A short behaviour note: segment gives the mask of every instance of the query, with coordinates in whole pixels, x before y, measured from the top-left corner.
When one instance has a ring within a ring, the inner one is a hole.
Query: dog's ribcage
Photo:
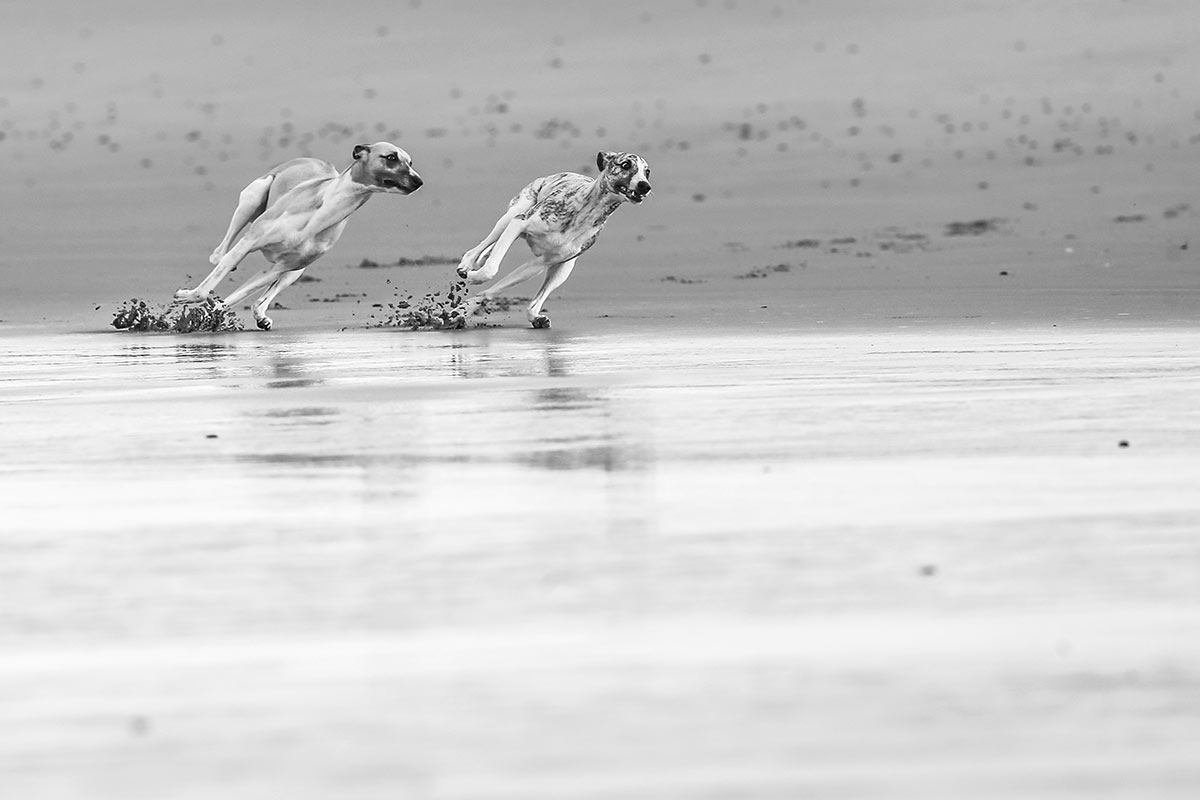
[[[530,204],[530,208],[518,216],[527,222],[524,236],[535,255],[553,258],[560,261],[575,257],[591,247],[607,219],[620,204],[618,199],[606,199],[598,204],[590,198],[594,180],[578,173],[563,172],[537,179],[523,189],[509,205]]]

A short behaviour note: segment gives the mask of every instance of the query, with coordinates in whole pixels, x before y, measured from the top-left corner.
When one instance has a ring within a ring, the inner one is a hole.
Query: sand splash
[[[205,332],[230,332],[243,330],[243,324],[232,310],[221,306],[218,298],[212,298],[201,304],[184,306],[161,305],[152,307],[144,300],[133,298],[117,310],[111,323],[115,329],[142,332],[171,332],[182,333]]]
[[[381,320],[372,315],[375,327],[398,327],[413,330],[440,330],[462,328],[466,326],[466,281],[456,279],[445,290],[431,292],[416,301],[411,293],[402,299],[398,288],[394,290],[395,301],[380,306],[386,309],[386,314]]]
[[[373,327],[395,327],[413,330],[448,330],[468,327],[467,306],[467,282],[460,279],[454,281],[444,290],[431,292],[418,299],[410,294],[402,298],[399,289],[395,289],[395,301],[378,306],[386,313],[381,319],[372,314]],[[528,298],[497,297],[483,300],[475,314],[470,319],[476,320],[471,327],[489,327],[486,323],[479,322],[480,318],[494,312],[506,312],[515,304],[527,302]]]

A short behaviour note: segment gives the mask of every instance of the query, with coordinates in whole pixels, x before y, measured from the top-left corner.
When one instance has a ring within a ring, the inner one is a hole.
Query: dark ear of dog
[[[615,157],[615,153],[608,151],[600,151],[597,156],[597,167],[600,172],[603,172],[606,168],[609,162]]]
[[[357,160],[370,151],[371,146],[367,144],[357,144],[353,150],[353,158]]]

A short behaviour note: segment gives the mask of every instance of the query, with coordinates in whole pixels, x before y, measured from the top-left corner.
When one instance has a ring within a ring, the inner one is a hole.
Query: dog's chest
[[[340,238],[347,224],[347,220],[343,220],[313,235],[304,246],[310,250],[310,253],[318,255],[323,254],[333,246]]]
[[[275,259],[282,258],[293,260],[311,261],[325,254],[339,239],[346,226],[346,219],[334,225],[315,233],[305,230],[300,230],[287,237],[279,244],[263,248],[265,254]]]
[[[539,256],[573,257],[588,249],[595,241],[612,211],[608,208],[580,207],[564,197],[551,197],[542,201],[527,215],[524,235],[532,251]]]
[[[551,255],[573,256],[581,253],[593,244],[604,224],[575,224],[561,225],[553,221],[533,220],[526,227],[524,235],[532,251],[538,256]]]

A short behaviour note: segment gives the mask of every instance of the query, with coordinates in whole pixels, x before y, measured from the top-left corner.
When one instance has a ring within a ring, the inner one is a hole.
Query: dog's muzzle
[[[617,191],[621,193],[632,203],[641,203],[650,192],[650,185],[645,181],[637,181],[636,186],[628,186],[618,187]]]
[[[402,176],[385,178],[379,181],[379,185],[388,190],[397,191],[404,194],[410,194],[420,188],[425,181],[416,173]]]

